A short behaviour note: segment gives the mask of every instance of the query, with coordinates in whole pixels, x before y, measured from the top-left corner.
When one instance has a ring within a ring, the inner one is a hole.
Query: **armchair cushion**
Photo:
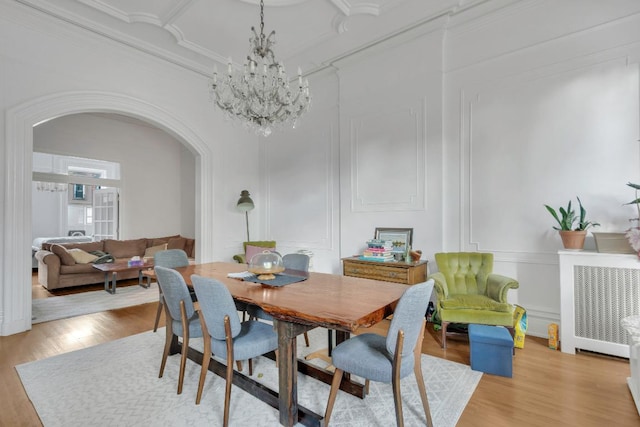
[[[513,308],[509,303],[502,303],[483,295],[469,295],[459,294],[457,295],[450,295],[448,299],[441,301],[441,308],[449,310],[467,309],[472,310],[485,310],[510,313],[512,312]]]

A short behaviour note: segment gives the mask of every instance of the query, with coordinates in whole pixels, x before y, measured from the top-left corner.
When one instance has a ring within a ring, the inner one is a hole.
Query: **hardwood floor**
[[[583,352],[573,356],[549,349],[545,340],[527,336],[524,349],[518,349],[513,360],[513,379],[484,374],[458,424],[463,427],[504,426],[640,426],[640,419],[626,383],[629,372],[628,360]],[[151,303],[143,305],[34,325],[31,331],[0,338],[0,399],[2,406],[0,413],[0,426],[40,426],[38,417],[26,395],[15,369],[15,365],[99,344],[152,329],[157,305]],[[466,364],[469,356],[468,344],[465,340],[449,339],[447,351],[441,349],[432,328],[428,327],[423,345],[423,353]],[[159,363],[159,359],[147,363]]]

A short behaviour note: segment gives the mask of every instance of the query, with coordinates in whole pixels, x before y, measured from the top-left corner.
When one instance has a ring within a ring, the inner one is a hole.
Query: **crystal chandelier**
[[[260,0],[260,35],[256,32],[255,27],[250,27],[253,34],[250,40],[251,50],[243,71],[234,73],[231,57],[229,58],[227,75],[219,79],[215,65],[210,91],[216,105],[230,118],[237,121],[247,128],[253,130],[258,134],[266,137],[270,135],[273,129],[289,125],[295,128],[296,122],[310,107],[310,96],[308,80],[303,80],[301,71],[298,67],[297,89],[290,88],[284,65],[276,61],[274,53],[271,48],[275,43],[275,31],[271,32],[267,38],[264,33],[264,1]]]

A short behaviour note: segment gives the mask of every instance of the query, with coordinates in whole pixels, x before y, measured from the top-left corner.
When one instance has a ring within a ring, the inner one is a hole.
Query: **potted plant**
[[[556,210],[548,205],[544,205],[557,222],[559,226],[553,226],[554,229],[558,230],[562,240],[564,248],[569,249],[582,249],[584,245],[587,229],[591,227],[599,226],[601,224],[586,220],[586,211],[582,204],[578,196],[577,198],[579,205],[579,216],[577,216],[575,211],[572,207],[572,203],[570,200],[566,208],[560,207],[558,210],[560,214],[559,216]]]
[[[640,189],[640,185],[629,182],[628,181],[627,185],[635,190],[635,199],[628,203],[625,204],[630,205],[635,205],[638,213],[638,217],[629,219],[630,222],[636,221],[636,226],[631,228],[626,232],[625,237],[627,238],[630,245],[636,253],[640,256],[640,198],[638,193]]]

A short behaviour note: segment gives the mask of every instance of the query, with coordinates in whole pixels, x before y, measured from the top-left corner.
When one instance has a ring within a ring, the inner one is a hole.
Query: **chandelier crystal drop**
[[[250,42],[251,49],[242,72],[234,72],[231,57],[228,61],[227,74],[219,77],[215,65],[210,89],[211,98],[227,117],[240,123],[245,127],[254,131],[258,134],[266,137],[270,135],[273,129],[289,126],[294,128],[298,119],[309,110],[311,100],[308,81],[302,78],[302,71],[298,67],[298,77],[291,87],[283,64],[276,61],[272,47],[275,43],[275,31],[271,32],[267,38],[264,33],[264,0],[260,1],[260,35],[256,32],[255,28],[251,26],[252,35]]]

